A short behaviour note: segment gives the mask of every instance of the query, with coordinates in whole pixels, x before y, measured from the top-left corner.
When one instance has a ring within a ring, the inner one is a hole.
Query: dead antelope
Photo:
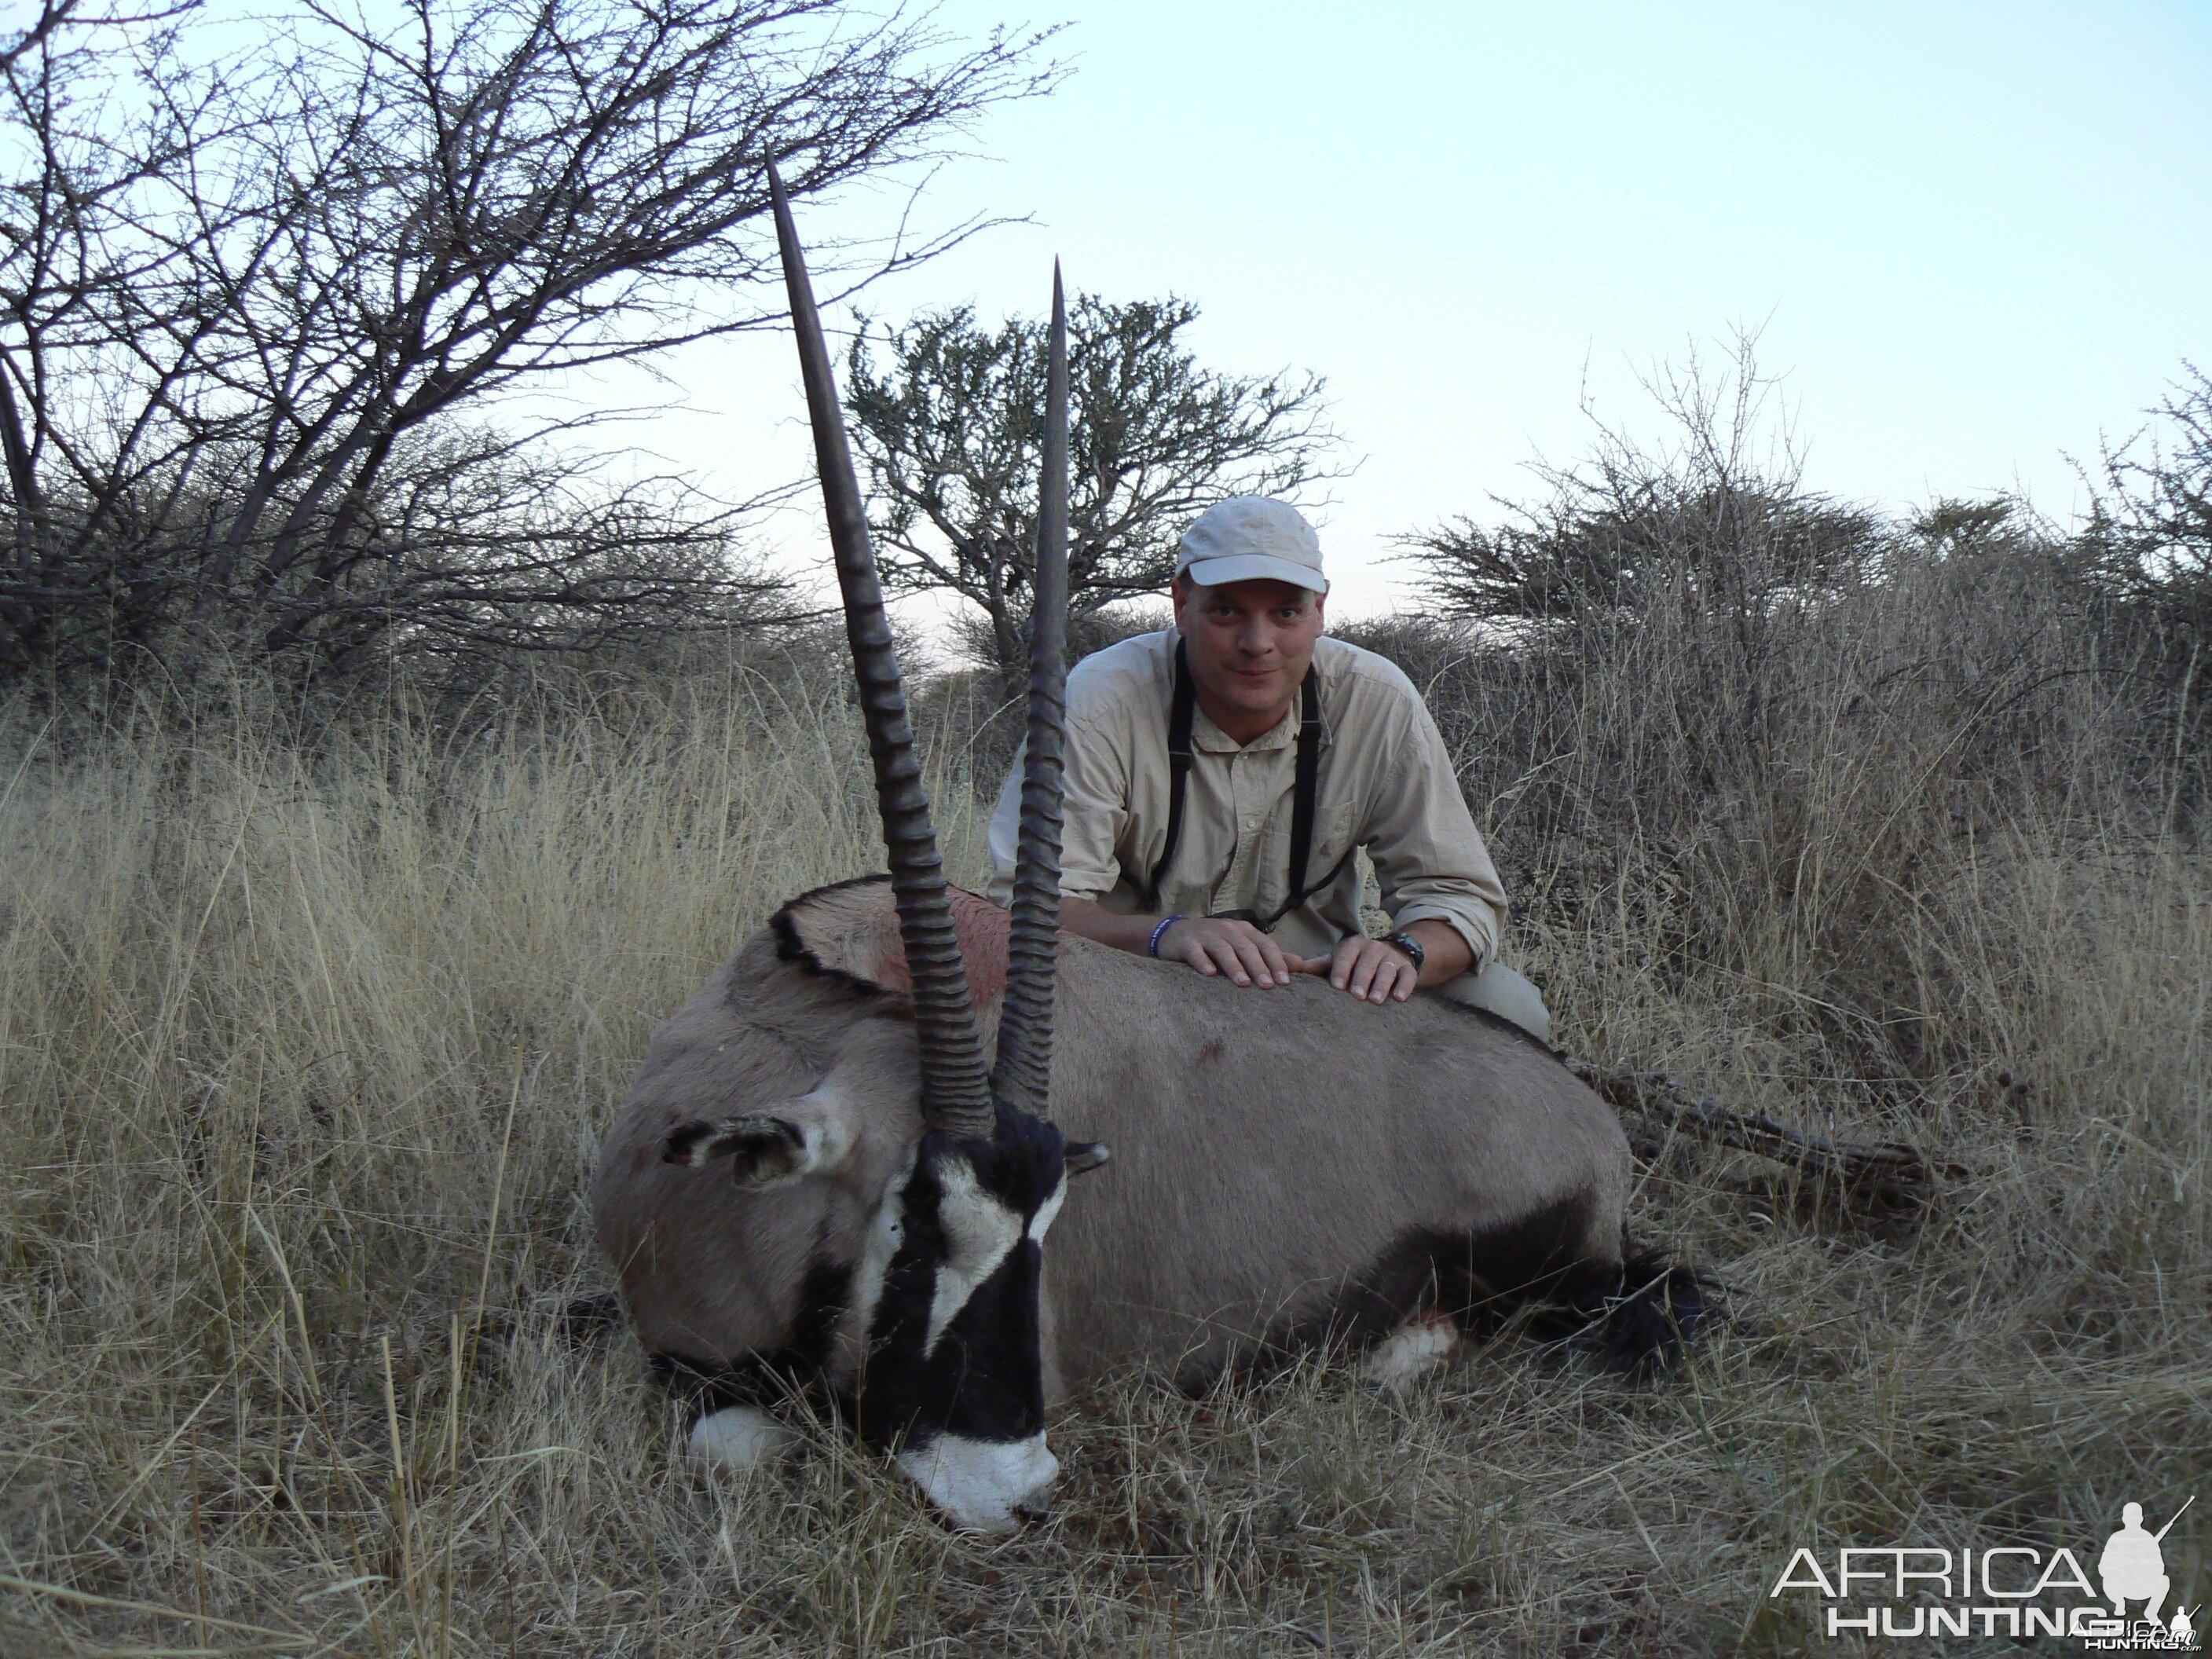
[[[689,1446],[705,1458],[751,1462],[790,1437],[765,1409],[794,1386],[826,1392],[865,1443],[887,1450],[956,1522],[999,1530],[1041,1498],[1057,1469],[1042,1433],[1048,1401],[1112,1370],[1147,1364],[1187,1385],[1318,1342],[1364,1347],[1378,1376],[1442,1358],[1454,1327],[1506,1298],[1535,1293],[1570,1311],[1619,1363],[1641,1369],[1669,1356],[1699,1310],[1695,1276],[1623,1254],[1630,1150],[1612,1111],[1546,1048],[1504,1023],[1429,995],[1376,1008],[1304,980],[1266,998],[1056,931],[1066,520],[1066,377],[1064,313],[1056,276],[1022,836],[1012,913],[944,884],[827,355],[787,202],[771,173],[776,217],[891,871],[793,900],[661,1029],[604,1148],[592,1192],[597,1225],[644,1346],[699,1405]],[[1061,1212],[1068,1176],[1106,1164],[1112,1160]]]

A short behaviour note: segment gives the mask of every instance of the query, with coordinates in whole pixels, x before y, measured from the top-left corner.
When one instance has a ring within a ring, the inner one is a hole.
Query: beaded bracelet
[[[1158,923],[1152,932],[1147,944],[1147,955],[1157,958],[1160,943],[1166,932],[1175,922],[1185,919],[1181,914],[1169,915]]]

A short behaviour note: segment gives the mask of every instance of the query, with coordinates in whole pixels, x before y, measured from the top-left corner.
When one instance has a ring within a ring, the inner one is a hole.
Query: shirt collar
[[[1194,748],[1210,753],[1268,752],[1294,746],[1299,730],[1303,702],[1303,687],[1277,726],[1247,744],[1239,744],[1223,732],[1200,705],[1194,708],[1192,738]],[[1328,721],[1324,713],[1320,723],[1322,745],[1326,746],[1329,740]],[[1319,672],[1317,661],[1308,668],[1310,676]]]

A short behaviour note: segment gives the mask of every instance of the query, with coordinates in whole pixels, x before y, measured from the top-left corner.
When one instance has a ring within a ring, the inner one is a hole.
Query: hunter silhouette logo
[[[1798,1549],[1769,1594],[1771,1599],[1790,1590],[1817,1590],[1827,1602],[1821,1624],[1825,1635],[1922,1639],[1942,1636],[2074,1637],[2089,1651],[2197,1651],[2200,1644],[2191,1609],[2177,1605],[2169,1620],[2160,1617],[2174,1589],[2163,1548],[2167,1534],[2194,1503],[2193,1495],[2154,1533],[2145,1526],[2142,1504],[2130,1502],[2095,1559],[2095,1584],[2074,1552],[2063,1547],[2049,1553],[2022,1546],[1957,1549],[1928,1547],[1844,1548],[1837,1552],[1832,1577],[1811,1549]]]
[[[2142,1505],[2130,1502],[2124,1506],[2122,1528],[2109,1538],[2100,1557],[2098,1571],[2106,1597],[2111,1601],[2115,1616],[2124,1618],[2127,1601],[2142,1600],[2142,1617],[2163,1629],[2158,1614],[2172,1586],[2165,1570],[2161,1544],[2167,1532],[2194,1500],[2193,1494],[2171,1520],[2154,1535],[2143,1528]],[[2177,1612],[2177,1623],[2186,1620],[2186,1612]]]

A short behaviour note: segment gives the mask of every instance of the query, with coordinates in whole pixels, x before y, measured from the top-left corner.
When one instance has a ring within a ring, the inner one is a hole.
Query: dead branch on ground
[[[1847,1218],[1863,1223],[1885,1222],[1923,1212],[1933,1203],[1945,1182],[1964,1180],[1969,1172],[1961,1165],[1935,1158],[1901,1142],[1855,1143],[1837,1140],[1783,1125],[1763,1115],[1734,1112],[1711,1098],[1693,1099],[1678,1080],[1661,1073],[1611,1071],[1577,1064],[1575,1072],[1613,1107],[1697,1139],[1766,1158],[1796,1170],[1826,1188]]]

